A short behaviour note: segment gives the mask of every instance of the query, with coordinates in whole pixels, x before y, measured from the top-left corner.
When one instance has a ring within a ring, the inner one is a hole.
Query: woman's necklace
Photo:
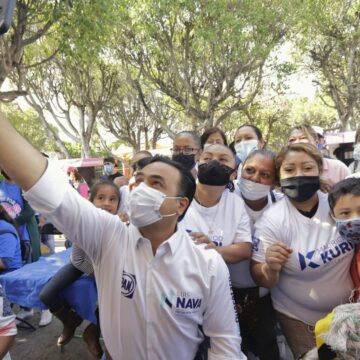
[[[221,195],[219,200],[214,206],[216,206],[216,211],[215,209],[214,214],[211,218],[211,221],[209,222],[204,219],[204,216],[203,219],[206,223],[208,227],[208,234],[207,234],[210,239],[214,232],[213,228],[215,224],[215,220],[219,211],[220,205],[220,203],[222,195]],[[199,197],[197,193],[195,193],[195,199],[198,203],[200,205],[204,208],[208,209],[210,208],[208,207],[207,207],[202,203],[200,202]],[[206,219],[208,219],[207,216]],[[213,206],[212,207],[210,207],[211,209]]]

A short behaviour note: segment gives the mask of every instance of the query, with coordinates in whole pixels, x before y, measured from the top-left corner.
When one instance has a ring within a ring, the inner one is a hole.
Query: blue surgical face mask
[[[113,173],[113,165],[111,164],[105,164],[104,166],[104,170],[105,174],[109,175]]]
[[[244,162],[248,156],[253,150],[257,149],[258,141],[259,140],[245,140],[247,141],[242,141],[234,145],[236,146],[234,146],[237,156],[239,157],[242,162]]]
[[[354,218],[350,219],[335,219],[336,223],[336,227],[340,235],[346,240],[354,244],[356,244],[360,243],[360,218]]]

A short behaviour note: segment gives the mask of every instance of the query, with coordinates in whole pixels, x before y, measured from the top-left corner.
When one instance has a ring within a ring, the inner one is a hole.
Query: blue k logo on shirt
[[[305,256],[299,252],[298,253],[299,260],[301,268],[301,270],[304,270],[306,267],[315,268],[319,267],[320,265],[312,261],[311,260],[315,252],[315,250],[311,250],[313,251],[309,251]]]

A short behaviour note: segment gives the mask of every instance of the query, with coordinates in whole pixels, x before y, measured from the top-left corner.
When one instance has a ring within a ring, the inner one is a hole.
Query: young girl
[[[14,222],[1,205],[0,206],[0,275],[17,269],[22,266],[20,247],[20,243],[17,231]],[[17,333],[15,317],[6,298],[3,287],[0,284],[0,358],[2,359],[10,348]]]
[[[0,204],[0,274],[16,270],[22,266],[21,252],[20,247],[20,242],[18,234],[15,223],[2,206]]]
[[[71,258],[71,262],[63,267],[46,285],[40,294],[40,299],[50,310],[54,315],[60,319],[63,324],[63,330],[57,342],[58,346],[63,346],[71,340],[77,327],[81,324],[82,320],[59,296],[60,291],[75,281],[85,273],[90,275],[94,272],[92,264],[90,260],[83,250],[73,244]],[[90,201],[97,207],[116,215],[117,214],[120,201],[120,196],[118,188],[110,181],[104,180],[96,183],[91,190],[90,197]],[[90,324],[85,330],[83,336],[90,352],[97,358],[101,358],[102,354],[102,349],[99,342],[100,328],[94,324]]]

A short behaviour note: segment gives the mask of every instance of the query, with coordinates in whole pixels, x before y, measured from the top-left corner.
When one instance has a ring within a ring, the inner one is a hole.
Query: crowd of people
[[[4,117],[0,117],[0,167],[8,179],[13,179],[23,200],[67,236],[72,244],[71,262],[62,268],[42,290],[39,298],[64,325],[57,342],[61,346],[69,342],[83,319],[58,295],[61,290],[84,274],[95,277],[98,291],[97,324],[89,324],[83,335],[89,350],[96,358],[117,359],[244,359],[248,356],[255,356],[261,360],[281,359],[277,338],[280,327],[295,360],[316,348],[315,324],[339,305],[358,301],[360,280],[358,244],[360,240],[360,179],[356,176],[360,157],[360,130],[355,138],[354,163],[348,169],[341,161],[322,155],[323,140],[311,126],[303,125],[294,127],[289,134],[288,143],[276,154],[266,148],[261,131],[254,125],[244,124],[238,128],[232,142],[219,127],[206,130],[201,136],[191,131],[182,131],[175,136],[170,157],[154,156],[149,151],[139,151],[132,159],[130,177],[123,176],[114,157],[104,158],[104,176],[88,190],[76,171],[72,171],[72,183],[50,162],[15,131]],[[23,265],[21,244],[26,238],[21,232],[17,218],[4,207],[0,212],[0,272],[13,271]],[[7,334],[0,333],[8,341],[0,344],[0,354],[10,346],[17,329],[8,306],[0,324],[6,323]],[[99,340],[100,332],[104,339],[104,349]]]

